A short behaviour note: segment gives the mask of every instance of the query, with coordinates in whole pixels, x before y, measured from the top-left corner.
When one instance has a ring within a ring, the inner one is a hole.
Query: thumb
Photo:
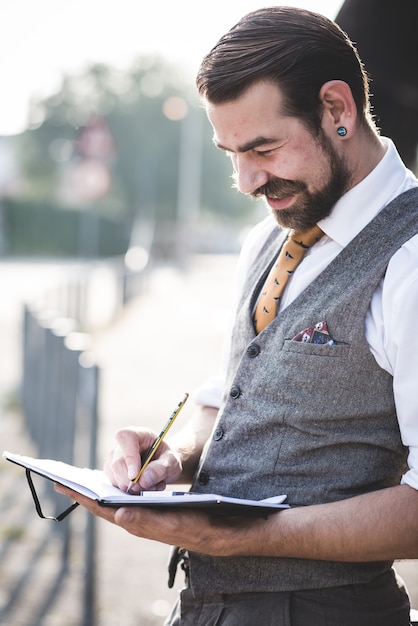
[[[126,526],[133,523],[135,519],[135,514],[132,508],[125,507],[117,508],[114,518],[115,524],[122,526]]]

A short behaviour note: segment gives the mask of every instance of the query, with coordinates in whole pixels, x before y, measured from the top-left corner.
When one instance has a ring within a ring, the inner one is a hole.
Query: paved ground
[[[216,371],[223,332],[228,320],[228,304],[233,300],[229,289],[236,262],[235,257],[197,257],[187,270],[181,271],[170,268],[162,268],[155,272],[142,291],[111,323],[103,324],[93,332],[93,348],[101,370],[99,459],[100,463],[113,440],[113,434],[118,427],[131,423],[146,423],[158,429],[185,391],[192,391],[206,375]],[[99,521],[98,532],[97,626],[160,626],[175,599],[181,576],[176,589],[169,591],[166,586],[166,566],[168,550],[165,546],[131,537],[119,529]],[[0,265],[0,287],[5,305],[0,312],[0,339],[3,357],[0,361],[0,389],[4,400],[15,384],[19,368],[20,302],[23,296],[48,286],[58,279],[61,268],[8,265]],[[18,527],[7,519],[4,505],[1,509],[0,542],[14,533],[18,539],[13,561],[15,569],[27,562],[29,551],[45,531],[45,522],[36,518],[26,488],[22,483],[21,495],[15,506],[20,519],[30,520],[30,530]],[[51,610],[43,626],[80,626],[78,598],[83,586],[80,553],[73,556],[72,574],[55,606]],[[18,415],[4,409],[0,422],[1,447],[20,452],[30,449],[22,431]],[[414,605],[418,607],[418,565],[415,561],[401,564],[399,569],[408,582]],[[33,626],[31,619],[31,600],[27,599],[9,626]],[[6,502],[15,473],[3,465],[0,474],[1,502]],[[10,575],[2,575],[0,570],[0,604],[14,590],[10,588]],[[186,420],[192,409],[187,404],[179,420]],[[82,515],[77,511],[72,514],[78,516],[81,524]],[[107,292],[102,290],[97,293],[103,298]],[[46,570],[52,565],[47,560]]]

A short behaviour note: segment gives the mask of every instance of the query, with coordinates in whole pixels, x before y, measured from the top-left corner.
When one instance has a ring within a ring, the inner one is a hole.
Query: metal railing
[[[127,302],[141,291],[146,273],[139,263],[137,248],[132,248],[130,257],[131,269],[121,257],[104,261],[63,265],[57,280],[23,307],[21,351],[20,411],[25,432],[23,438],[28,441],[32,456],[55,459],[79,466],[96,467],[99,423],[98,408],[100,371],[92,356],[89,331],[109,323],[116,318]],[[96,602],[96,519],[80,508],[59,523],[38,519],[23,476],[19,489],[15,483],[1,482],[2,492],[0,507],[2,522],[0,541],[0,625],[43,626],[57,618],[62,607],[72,607],[71,626],[95,626],[98,620]],[[68,506],[68,499],[55,492],[51,482],[32,475],[46,515],[56,516]]]
[[[40,457],[57,459],[68,463],[91,467],[96,467],[96,448],[98,437],[99,368],[93,363],[89,349],[89,336],[77,331],[74,320],[61,318],[50,311],[36,311],[26,306],[24,312],[23,332],[21,401],[24,424],[35,454]],[[48,621],[48,615],[72,571],[72,551],[76,549],[78,556],[78,576],[82,581],[78,590],[80,597],[72,597],[71,601],[79,615],[77,623],[81,626],[95,626],[96,574],[95,570],[96,536],[95,518],[80,510],[58,523],[48,521],[42,522],[42,530],[31,543],[20,569],[16,565],[8,594],[0,610],[0,624],[13,624],[15,611],[24,603],[34,603],[28,626],[41,626]],[[69,505],[67,499],[53,491],[52,483],[38,477],[37,488],[45,506],[54,517]],[[28,492],[25,501],[25,513],[19,512],[23,534],[36,525],[36,514]],[[3,541],[1,549],[2,556],[20,549],[13,537],[8,541]],[[37,580],[45,577],[45,561],[49,570],[54,569],[53,575],[37,589]],[[8,497],[16,499],[16,494],[11,489]],[[18,508],[15,502],[9,509]],[[11,558],[16,563],[20,560]]]

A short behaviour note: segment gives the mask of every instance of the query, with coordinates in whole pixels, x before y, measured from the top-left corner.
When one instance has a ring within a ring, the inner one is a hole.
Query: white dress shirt
[[[366,319],[365,333],[371,351],[379,365],[393,376],[394,395],[402,442],[409,447],[409,470],[401,481],[418,490],[418,331],[415,326],[418,315],[418,235],[415,235],[400,248],[390,260],[385,277],[373,295]],[[292,276],[281,299],[281,310],[289,305],[323,270],[358,233],[392,200],[403,192],[418,185],[418,179],[404,166],[391,140],[384,139],[387,149],[383,158],[372,172],[338,201],[329,217],[318,223],[326,235],[311,248]],[[248,271],[268,236],[276,225],[274,217],[270,215],[254,227],[244,242],[238,265],[238,294],[245,283]],[[208,380],[194,395],[195,402],[219,408],[225,379],[224,373],[228,356],[226,347],[223,362],[223,373]]]

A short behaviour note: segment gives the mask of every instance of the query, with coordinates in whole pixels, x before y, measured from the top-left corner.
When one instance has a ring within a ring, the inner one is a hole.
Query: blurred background
[[[264,205],[246,198],[232,189],[231,162],[212,145],[212,131],[195,92],[194,78],[202,57],[243,14],[271,3],[255,1],[143,0],[5,0],[1,3],[0,72],[2,95],[0,103],[0,402],[0,433],[3,449],[101,468],[117,427],[143,422],[158,431],[186,390],[190,392],[218,369],[222,342],[234,296],[233,285],[237,256],[244,235],[265,213]],[[0,624],[22,626],[156,626],[162,624],[182,582],[180,575],[173,590],[166,589],[168,548],[134,538],[77,510],[60,524],[37,518],[24,473],[2,460],[0,467]],[[354,29],[365,21],[364,2],[310,0],[284,3],[314,10],[334,19],[341,13],[341,24],[361,46],[361,33]],[[44,508],[53,516],[67,505],[42,482],[38,485]],[[405,162],[415,169],[417,132],[410,122],[409,134],[415,148],[405,150]],[[418,98],[412,79],[400,91],[414,112]],[[415,593],[415,563],[401,566]],[[385,45],[393,48],[391,59],[400,45],[386,32]],[[375,114],[382,110],[376,90]],[[375,32],[376,14],[369,27]],[[184,419],[193,408],[186,405]]]

